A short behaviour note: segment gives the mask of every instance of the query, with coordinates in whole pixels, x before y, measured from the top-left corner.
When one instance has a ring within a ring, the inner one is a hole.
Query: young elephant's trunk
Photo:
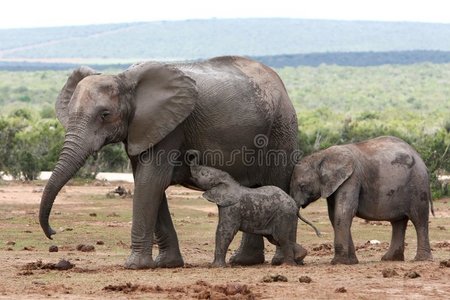
[[[304,218],[300,213],[300,208],[297,213],[297,215],[299,219],[313,228],[315,232],[318,237],[321,237],[321,233],[318,229],[318,228],[314,226],[311,222]]]

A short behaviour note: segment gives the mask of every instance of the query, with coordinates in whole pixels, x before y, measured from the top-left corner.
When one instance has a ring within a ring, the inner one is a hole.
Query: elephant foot
[[[384,261],[404,261],[404,251],[400,249],[398,249],[394,251],[389,251],[383,256],[381,260]]]
[[[156,266],[159,268],[174,268],[183,267],[184,265],[184,261],[180,253],[172,254],[167,251],[163,252],[160,252],[158,256],[156,257],[155,262]]]
[[[125,262],[124,267],[127,269],[136,269],[134,270],[140,269],[144,269],[155,268],[156,266],[155,262],[153,260],[151,255],[150,254],[146,254],[134,252],[132,252]]]
[[[286,259],[288,260],[284,260],[282,263],[282,265],[291,266],[296,266],[298,265],[296,261],[293,259]]]
[[[424,252],[426,253],[417,253],[414,259],[414,261],[432,261],[433,259],[431,252],[430,253]]]
[[[239,252],[237,252],[231,256],[230,261],[229,259],[230,264],[235,265],[249,266],[250,265],[263,264],[265,260],[264,255],[264,253],[259,251],[255,253],[246,253],[243,251]]]
[[[296,244],[294,250],[295,248],[295,255],[294,260],[297,264],[298,265],[303,265],[304,263],[303,261],[306,256],[308,253],[306,249],[300,245],[298,244]]]
[[[278,247],[277,250],[271,261],[271,265],[275,266],[282,265],[284,262],[284,257],[281,251],[278,251]]]
[[[307,254],[308,253],[306,249],[300,245],[299,244],[295,244],[294,249],[294,257],[293,262],[297,265],[304,265],[303,261]],[[286,264],[286,261],[281,251],[278,251],[278,247],[277,250],[271,262],[272,265],[277,266],[282,264]]]
[[[226,263],[223,261],[213,261],[210,265],[211,267],[216,268],[222,268],[226,267]]]
[[[356,256],[344,257],[338,256],[337,258],[336,256],[332,259],[331,263],[332,265],[341,264],[350,265],[354,264],[358,264],[359,262]]]

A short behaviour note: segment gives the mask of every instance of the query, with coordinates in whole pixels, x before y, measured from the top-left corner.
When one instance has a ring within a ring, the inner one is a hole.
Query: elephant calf
[[[198,187],[207,191],[202,196],[209,201],[217,204],[219,209],[219,221],[216,233],[215,255],[212,266],[225,266],[225,258],[227,250],[235,235],[240,230],[246,233],[263,235],[273,244],[280,246],[283,256],[282,263],[293,265],[301,263],[307,252],[303,247],[295,243],[298,207],[291,197],[278,187],[272,186],[266,186],[258,188],[251,188],[243,187],[226,172],[208,166],[191,165],[192,178]],[[314,228],[319,236],[318,230],[298,214],[299,218]]]
[[[380,220],[390,221],[392,226],[392,237],[389,249],[381,260],[404,260],[404,240],[408,219],[414,224],[417,234],[417,252],[414,260],[432,260],[428,231],[429,209],[431,203],[431,212],[434,213],[430,195],[429,180],[427,169],[423,161],[415,150],[405,142],[395,137],[380,137],[354,144],[335,146],[315,153],[304,158],[295,166],[291,181],[291,194],[296,202],[303,208],[320,197],[327,199],[329,217],[334,230],[334,244],[335,252],[332,263],[354,264],[358,263],[350,229],[354,215],[367,220]]]

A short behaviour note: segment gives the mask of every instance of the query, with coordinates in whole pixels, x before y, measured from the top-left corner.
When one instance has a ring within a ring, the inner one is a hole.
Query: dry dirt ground
[[[411,262],[415,254],[416,238],[413,226],[409,224],[407,232],[406,262],[380,262],[381,257],[387,249],[390,238],[390,224],[386,222],[369,222],[356,218],[353,223],[352,231],[360,264],[350,266],[330,266],[333,253],[332,246],[333,234],[327,217],[325,201],[318,201],[302,212],[323,232],[323,238],[316,237],[309,227],[299,223],[298,240],[310,251],[303,266],[272,266],[267,262],[263,265],[248,267],[230,267],[218,269],[208,267],[213,258],[214,236],[217,220],[217,207],[201,198],[201,193],[178,187],[171,187],[168,191],[169,205],[180,241],[180,247],[187,266],[180,268],[131,271],[121,267],[129,252],[131,222],[131,198],[105,196],[116,186],[106,183],[95,182],[88,185],[74,185],[65,187],[56,200],[49,223],[58,231],[53,240],[48,240],[41,231],[37,220],[39,203],[42,191],[42,183],[25,184],[11,183],[0,183],[0,299],[36,299],[40,298],[87,299],[115,298],[122,299],[192,299],[342,299],[450,299],[450,199],[435,200],[436,217],[430,217],[430,236],[434,259],[430,262]],[[266,261],[270,261],[275,248],[266,241]],[[241,236],[237,236],[231,246],[229,256],[237,247]],[[50,246],[58,246],[58,252],[49,252]],[[379,240],[381,244],[369,244],[368,240]],[[133,188],[128,184],[124,184],[126,188]],[[154,254],[158,252],[155,246]]]

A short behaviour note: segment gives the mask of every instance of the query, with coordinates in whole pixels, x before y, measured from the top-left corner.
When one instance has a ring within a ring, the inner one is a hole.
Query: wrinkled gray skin
[[[288,159],[286,164],[261,164],[245,161],[242,153],[232,152],[244,149],[265,153],[271,149],[283,151],[289,157],[297,148],[297,119],[294,109],[281,80],[273,70],[257,62],[239,57],[219,57],[204,62],[180,64],[165,64],[154,62],[140,63],[117,75],[102,75],[87,67],[81,67],[71,74],[57,99],[56,110],[58,118],[66,129],[65,142],[55,169],[44,190],[40,206],[39,221],[48,238],[56,232],[50,227],[48,219],[55,197],[66,183],[79,169],[90,155],[110,143],[123,142],[132,166],[135,183],[131,237],[132,251],[125,264],[126,268],[178,267],[184,264],[179,248],[177,236],[169,212],[165,191],[169,185],[180,184],[190,187],[196,187],[190,180],[189,168],[184,162],[185,151],[191,149],[219,151],[224,162],[235,161],[222,167],[244,186],[275,185],[288,192],[290,177],[295,163]],[[262,236],[245,234],[239,249],[233,258],[235,264],[255,264],[264,262]],[[152,257],[153,236],[159,246],[159,255],[154,261]],[[255,145],[254,140],[260,134],[268,137],[262,145]],[[277,251],[274,260],[281,260],[281,252]],[[213,164],[214,157],[203,163]]]
[[[225,257],[229,246],[238,231],[265,236],[272,244],[280,246],[283,255],[282,264],[295,265],[302,262],[307,253],[306,249],[295,243],[297,211],[298,207],[291,197],[278,187],[272,186],[265,186],[257,188],[249,188],[241,186],[226,172],[210,167],[193,164],[191,168],[192,177],[197,186],[206,191],[203,195],[205,199],[218,205],[219,215],[219,220],[216,232],[214,261],[212,265],[218,267],[226,266]]]
[[[396,261],[404,261],[405,234],[408,219],[414,224],[417,234],[417,252],[414,260],[431,260],[432,256],[429,243],[428,230],[429,210],[433,211],[430,193],[428,172],[424,162],[412,147],[400,139],[388,136],[368,140],[360,143],[336,146],[317,152],[304,158],[295,166],[291,183],[291,195],[303,208],[320,197],[327,199],[329,217],[334,230],[334,242],[335,254],[331,264],[358,264],[350,229],[354,215],[367,220],[390,221],[392,226],[392,235],[390,247],[381,260]]]

